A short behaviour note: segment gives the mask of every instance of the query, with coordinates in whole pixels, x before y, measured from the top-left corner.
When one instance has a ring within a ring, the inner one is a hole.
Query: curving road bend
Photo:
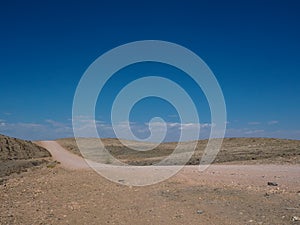
[[[48,150],[51,154],[54,160],[60,162],[63,167],[69,169],[73,170],[82,169],[90,169],[89,165],[87,164],[83,158],[74,154],[73,154],[65,149],[55,141],[38,141],[40,142],[36,142],[36,144]]]
[[[254,185],[264,187],[267,181],[275,181],[281,184],[282,187],[298,190],[300,186],[300,165],[211,165],[208,169],[202,172],[198,170],[199,166],[186,166],[177,174],[176,179],[194,185],[194,181],[195,177],[201,177],[205,183],[209,184],[209,183],[232,184],[245,186]],[[65,149],[55,141],[41,141],[35,143],[47,149],[51,154],[54,160],[60,162],[62,167],[72,170],[87,170],[91,168],[84,159],[70,152]],[[139,168],[140,173],[144,174],[150,169],[154,169],[160,171],[158,167],[147,167],[143,168]],[[95,164],[95,166],[99,166],[99,164]]]

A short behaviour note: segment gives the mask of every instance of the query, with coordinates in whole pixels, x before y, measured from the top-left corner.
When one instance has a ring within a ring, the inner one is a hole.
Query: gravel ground
[[[291,224],[299,224],[298,219],[300,215],[300,165],[213,165],[203,172],[199,172],[197,166],[187,166],[176,175],[166,181],[153,185],[142,187],[134,187],[110,182],[92,170],[85,168],[69,168],[63,159],[60,164],[53,168],[45,167],[14,175],[0,184],[0,224],[226,224],[270,224],[274,225]]]

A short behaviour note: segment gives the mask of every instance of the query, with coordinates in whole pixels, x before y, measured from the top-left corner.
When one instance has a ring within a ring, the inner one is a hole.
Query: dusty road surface
[[[214,165],[204,172],[199,172],[196,166],[187,166],[175,176],[158,184],[142,187],[133,187],[111,182],[102,177],[89,168],[80,157],[76,157],[62,148],[54,142],[43,142],[42,145],[48,149],[56,160],[62,164],[54,168],[47,168],[37,169],[11,177],[0,186],[0,224],[173,224],[270,224],[274,225],[291,224],[300,224],[297,220],[300,216],[300,165]],[[273,182],[273,186],[268,185],[267,182]]]
[[[82,169],[89,169],[88,165],[83,158],[69,152],[62,147],[55,141],[41,141],[39,142],[35,142],[40,146],[46,148],[51,154],[53,159],[61,163],[63,167],[69,169],[73,170]]]

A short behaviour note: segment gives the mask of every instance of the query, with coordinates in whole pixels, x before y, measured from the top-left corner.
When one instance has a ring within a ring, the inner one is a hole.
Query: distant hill
[[[45,149],[33,143],[32,142],[6,136],[0,134],[0,177],[8,175],[15,172],[19,172],[26,171],[27,168],[40,165],[46,162],[45,157],[51,157],[50,153]]]
[[[263,164],[274,164],[272,163],[281,164],[285,163],[294,164],[300,164],[300,140],[292,140],[268,138],[225,138],[222,147],[215,160],[214,163],[222,163]],[[111,138],[113,139],[101,139],[107,149],[114,157],[123,162],[133,165],[153,165],[172,153],[177,144],[178,143],[163,143],[154,149],[149,151],[138,151],[132,150],[127,147],[122,145],[120,140]],[[198,165],[203,154],[205,148],[207,144],[207,140],[198,140],[197,143],[197,147],[192,157],[187,164],[190,165]],[[68,150],[78,155],[82,155],[79,151],[74,138],[66,138],[64,139],[58,139],[57,142]],[[80,140],[85,142],[86,146],[90,146],[92,156],[93,154],[93,147],[98,140],[94,138],[84,138]],[[136,146],[146,146],[150,143],[129,141],[125,141],[131,145]],[[106,160],[108,164],[111,159],[102,159],[101,163]]]

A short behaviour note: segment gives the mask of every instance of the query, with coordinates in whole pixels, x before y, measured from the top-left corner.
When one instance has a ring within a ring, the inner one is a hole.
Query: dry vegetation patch
[[[269,138],[225,138],[222,147],[215,160],[214,163],[245,163],[249,164],[258,163],[266,163],[270,164],[273,163],[280,164],[285,163],[296,164],[300,164],[300,141],[296,140],[277,139]],[[123,162],[133,165],[153,165],[170,155],[173,151],[177,144],[178,143],[163,143],[152,150],[146,151],[139,151],[133,150],[125,146],[118,139],[101,139],[107,149],[114,157]],[[198,165],[207,144],[207,140],[199,140],[197,143],[197,147],[192,157],[187,164],[190,165]],[[60,139],[56,141],[65,148],[73,153],[82,156],[77,146],[74,138],[68,138],[66,139]],[[86,138],[80,140],[88,146],[96,146],[95,144],[98,140],[94,138]],[[147,143],[142,143],[131,141],[126,141],[131,145],[138,145],[142,147],[147,145]],[[95,147],[91,147],[90,150],[91,154],[100,150]]]

